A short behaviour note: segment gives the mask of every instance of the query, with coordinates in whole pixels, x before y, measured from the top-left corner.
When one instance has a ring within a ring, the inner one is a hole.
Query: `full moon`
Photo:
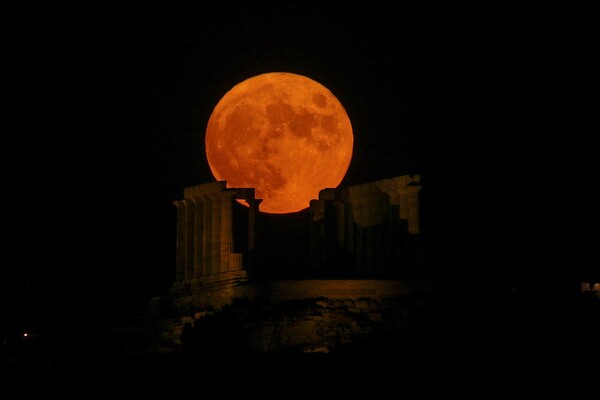
[[[317,199],[319,191],[325,188],[335,188],[340,184],[347,171],[352,157],[353,145],[353,131],[348,115],[339,100],[323,85],[305,76],[283,72],[273,72],[255,76],[241,82],[228,91],[216,105],[208,121],[205,138],[206,154],[211,171],[216,179],[227,182],[227,187],[255,187],[256,198],[263,199],[259,211],[275,214],[282,214],[300,211],[308,207],[311,199]]]

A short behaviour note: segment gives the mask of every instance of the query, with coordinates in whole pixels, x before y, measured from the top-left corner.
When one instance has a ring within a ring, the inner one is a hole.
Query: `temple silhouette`
[[[349,352],[366,348],[379,355],[398,354],[418,361],[425,352],[443,351],[450,355],[458,342],[477,355],[475,344],[498,338],[520,318],[530,318],[526,311],[541,304],[532,290],[506,287],[500,282],[440,278],[424,258],[420,224],[420,204],[421,180],[419,175],[403,175],[341,188],[324,188],[304,211],[286,214],[263,214],[253,188],[229,188],[224,180],[184,188],[182,198],[173,202],[177,219],[174,279],[167,292],[149,300],[145,319],[133,326],[142,353],[179,351],[193,356],[211,354]],[[597,283],[582,282],[583,301],[600,293]],[[486,331],[475,334],[471,331],[475,325]],[[514,352],[510,339],[503,348]],[[535,323],[545,325],[543,312]]]
[[[338,189],[322,189],[319,198],[311,201],[310,207],[300,212],[288,214],[266,214],[259,211],[261,199],[256,199],[253,188],[226,188],[226,180],[185,188],[183,199],[173,202],[177,208],[177,239],[175,287],[184,286],[201,289],[210,282],[274,279],[406,277],[418,265],[419,241],[419,176],[404,176]]]
[[[288,214],[267,214],[260,211],[261,199],[256,198],[254,188],[227,188],[227,181],[218,181],[184,188],[182,199],[174,201],[177,211],[175,279],[168,293],[150,301],[150,311],[171,319],[166,337],[179,345],[183,327],[193,325],[200,326],[216,315],[234,316],[239,333],[239,347],[253,351],[322,351],[394,331],[401,322],[403,311],[415,296],[430,291],[430,284],[420,279],[421,257],[419,209],[420,175],[404,175],[348,187],[323,189],[306,210]]]

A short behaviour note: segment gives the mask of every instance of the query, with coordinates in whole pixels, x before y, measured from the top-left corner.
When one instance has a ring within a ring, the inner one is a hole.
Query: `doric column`
[[[212,198],[208,195],[202,195],[201,198],[203,203],[202,218],[203,222],[202,233],[202,276],[209,276],[212,272],[211,260],[212,252],[211,254],[212,224]]]
[[[346,224],[345,215],[345,204],[340,200],[336,200],[334,201],[336,224],[335,224],[337,231],[337,249],[344,249],[345,237],[345,222]]]
[[[344,209],[345,211],[345,218],[344,231],[345,229],[344,238],[344,246],[346,254],[349,254],[353,253],[354,222],[353,213],[353,207],[351,202],[345,201]]]
[[[176,226],[176,274],[175,281],[178,282],[184,280],[185,272],[184,273],[185,246],[185,203],[182,201],[174,201],[173,204],[177,207]]]
[[[220,217],[220,272],[225,272],[229,271],[230,254],[232,253],[232,199],[235,193],[231,191],[223,191],[219,193],[220,197],[220,208],[221,212]]]
[[[260,199],[253,198],[249,199],[245,199],[249,205],[248,218],[248,250],[254,250],[255,246],[256,234],[256,223],[259,213],[259,209],[260,203],[264,200]]]
[[[195,205],[193,201],[188,199],[184,199],[185,207],[185,249],[184,266],[185,275],[184,279],[188,280],[193,278],[194,264],[194,233],[195,211]]]
[[[418,194],[422,187],[418,185],[408,185],[406,187],[408,195],[408,229],[409,233],[414,234],[420,234],[419,206],[419,198]]]
[[[194,197],[192,200],[195,206],[194,221],[194,240],[193,275],[194,278],[200,278],[203,274],[203,237],[204,233],[203,229],[204,221],[203,214],[204,202],[201,197]]]
[[[359,198],[352,200],[352,206],[354,221],[356,223],[360,226],[366,226],[365,207],[365,202],[362,198]]]
[[[396,206],[399,204],[399,192],[397,188],[391,188],[384,192],[389,196],[389,204]]]
[[[400,220],[408,220],[409,209],[408,198],[408,193],[406,185],[405,187],[399,188],[398,191],[399,216]]]
[[[355,224],[355,228],[353,234],[353,257],[355,265],[355,269],[358,274],[362,274],[363,270],[363,240],[362,236],[363,230],[362,226]]]
[[[311,218],[312,222],[320,221],[324,219],[325,217],[325,200],[318,199],[314,199],[310,201],[310,208]]]
[[[221,250],[220,246],[221,232],[221,198],[220,193],[213,193],[209,194],[212,206],[211,225],[211,235],[210,239],[211,245],[211,274],[215,274],[220,273],[221,258],[220,256]]]

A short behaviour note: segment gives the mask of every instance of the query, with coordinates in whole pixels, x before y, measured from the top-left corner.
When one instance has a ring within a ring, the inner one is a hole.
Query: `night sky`
[[[204,131],[213,107],[232,86],[259,73],[282,71],[306,75],[330,89],[345,107],[354,129],[354,155],[342,187],[408,174],[420,174],[422,234],[428,262],[448,266],[448,275],[481,277],[513,282],[562,282],[566,286],[599,271],[596,240],[598,208],[597,152],[591,141],[597,132],[598,78],[592,12],[569,5],[527,6],[522,2],[478,2],[456,5],[421,2],[381,2],[285,1],[268,3],[247,1],[177,2],[85,2],[59,6],[49,2],[26,1],[3,12],[3,65],[2,226],[2,312],[13,324],[46,322],[79,314],[102,320],[129,316],[142,311],[147,300],[168,290],[175,276],[175,200],[182,198],[184,187],[213,181],[204,152]]]

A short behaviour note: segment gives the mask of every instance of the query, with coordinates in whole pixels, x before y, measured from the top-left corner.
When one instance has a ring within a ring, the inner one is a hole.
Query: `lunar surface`
[[[319,191],[325,188],[335,188],[340,184],[348,169],[353,153],[353,133],[350,120],[342,104],[326,87],[307,77],[291,73],[273,72],[252,77],[236,85],[222,97],[212,112],[207,125],[205,140],[207,160],[215,179],[227,181],[227,188],[248,187],[255,188],[257,198],[263,199],[260,208],[261,212],[280,214],[300,211],[308,207],[311,199],[317,199]]]

